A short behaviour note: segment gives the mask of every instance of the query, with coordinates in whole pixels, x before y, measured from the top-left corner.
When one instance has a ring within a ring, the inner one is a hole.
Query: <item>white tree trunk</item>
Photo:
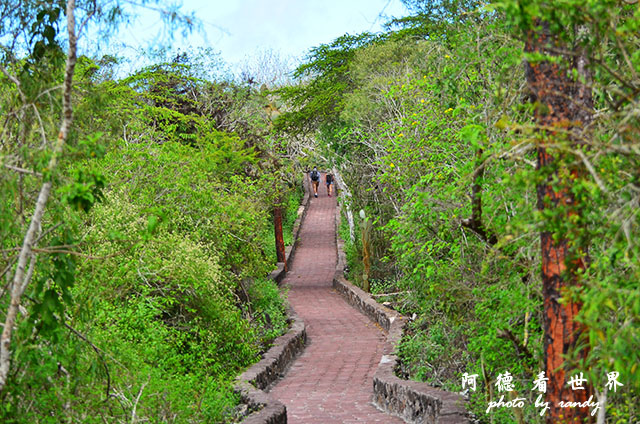
[[[52,184],[50,180],[43,183],[35,207],[29,227],[27,231],[19,254],[18,261],[12,283],[10,303],[7,312],[2,334],[0,338],[0,392],[5,388],[10,368],[11,355],[10,348],[12,335],[20,305],[22,296],[28,285],[32,275],[35,259],[33,250],[34,244],[40,231],[41,224],[47,202],[51,193]],[[74,12],[75,8],[75,0],[67,0],[67,20],[69,45],[63,89],[63,116],[57,139],[54,146],[51,158],[48,165],[49,172],[53,172],[57,165],[58,158],[62,151],[67,138],[72,119],[71,93],[74,70],[76,62],[76,37]],[[32,265],[27,273],[26,266],[30,260]]]
[[[606,385],[602,393],[599,393],[596,389],[596,396],[598,400],[599,405],[599,409],[597,415],[597,420],[596,424],[605,424],[606,420],[606,414],[607,394],[608,390]]]

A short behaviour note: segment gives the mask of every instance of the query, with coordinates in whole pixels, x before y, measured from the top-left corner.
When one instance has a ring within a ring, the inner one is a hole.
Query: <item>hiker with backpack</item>
[[[314,193],[315,198],[319,197],[318,196],[318,192],[317,194],[320,178],[320,174],[317,169],[317,167],[314,167],[312,173],[311,171],[310,176]]]
[[[325,181],[327,188],[327,193],[330,198],[332,194],[333,178],[332,174],[327,173],[325,177]]]

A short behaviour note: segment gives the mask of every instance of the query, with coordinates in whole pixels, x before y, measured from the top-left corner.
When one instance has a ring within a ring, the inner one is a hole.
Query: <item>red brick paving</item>
[[[379,411],[372,404],[372,378],[382,355],[384,335],[371,321],[346,303],[332,288],[332,281],[336,263],[335,224],[336,197],[327,197],[323,176],[319,189],[319,198],[311,198],[311,203],[300,233],[300,241],[290,270],[283,283],[290,288],[288,298],[295,311],[305,321],[309,343],[302,355],[292,365],[284,379],[271,390],[271,394],[286,405],[289,424],[301,424],[402,423],[403,421]]]

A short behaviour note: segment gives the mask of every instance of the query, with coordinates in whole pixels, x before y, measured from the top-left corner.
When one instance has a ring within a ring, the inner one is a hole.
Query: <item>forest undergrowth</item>
[[[92,58],[75,53],[73,16],[114,26],[122,10],[92,10],[90,3],[22,3],[17,10],[2,9],[3,44],[11,31],[26,37],[16,45],[3,45],[0,103],[3,113],[0,153],[0,270],[3,282],[0,292],[0,312],[4,327],[0,360],[0,420],[4,423],[236,422],[241,419],[240,396],[233,391],[233,378],[259,359],[274,339],[287,330],[286,297],[267,276],[276,266],[273,208],[282,209],[284,241],[288,244],[303,192],[280,139],[270,134],[271,119],[264,110],[270,95],[253,83],[225,76],[212,52],[160,53],[127,76],[123,59],[111,56]],[[30,264],[23,275],[18,264],[25,250]],[[36,237],[29,239],[31,224],[37,220]],[[43,201],[41,187],[50,187],[50,195]],[[68,130],[59,130],[61,120]]]

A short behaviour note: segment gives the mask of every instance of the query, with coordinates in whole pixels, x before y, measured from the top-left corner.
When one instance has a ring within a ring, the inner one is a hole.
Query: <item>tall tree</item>
[[[53,183],[51,179],[47,179],[42,185],[39,194],[29,226],[24,239],[17,262],[17,266],[13,276],[10,301],[0,341],[0,392],[4,388],[10,368],[11,354],[10,350],[12,334],[20,305],[22,297],[32,276],[35,265],[36,257],[33,251],[34,246],[41,230],[42,219],[52,188]],[[68,52],[63,87],[63,115],[57,139],[47,167],[49,172],[54,171],[57,165],[67,139],[71,125],[73,111],[71,103],[71,96],[74,71],[77,59],[76,54],[76,48],[77,38],[75,24],[75,0],[68,0],[66,9],[68,37]]]
[[[307,57],[307,62],[297,68],[292,76],[301,83],[296,85],[283,87],[277,92],[290,111],[279,116],[274,123],[275,130],[293,133],[312,132],[323,126],[337,125],[340,121],[339,116],[344,107],[343,102],[344,95],[353,90],[354,86],[348,71],[348,67],[357,50],[376,41],[378,37],[369,33],[364,33],[354,36],[347,34],[336,39],[329,44],[325,44],[312,48]]]
[[[547,415],[547,423],[586,423],[590,417],[588,407],[574,408],[561,408],[559,401],[585,402],[589,398],[590,390],[588,385],[579,390],[568,384],[568,374],[564,359],[576,346],[583,329],[576,319],[581,307],[579,302],[571,300],[568,296],[569,289],[580,284],[579,274],[586,268],[586,246],[581,245],[580,205],[572,191],[581,171],[571,162],[571,155],[556,147],[565,143],[575,149],[579,134],[592,119],[593,103],[590,87],[585,83],[588,79],[585,57],[578,51],[559,52],[558,47],[561,43],[559,37],[551,32],[549,23],[537,18],[532,20],[525,44],[525,51],[531,59],[526,62],[526,76],[535,108],[535,115],[539,129],[539,136],[537,152],[537,169],[540,177],[537,187],[538,207],[544,219],[541,235],[543,296],[544,300],[544,353],[546,372],[549,379],[547,394],[550,409]],[[576,79],[569,78],[570,72],[577,73],[580,77]],[[586,350],[582,350],[579,355],[585,357]]]

